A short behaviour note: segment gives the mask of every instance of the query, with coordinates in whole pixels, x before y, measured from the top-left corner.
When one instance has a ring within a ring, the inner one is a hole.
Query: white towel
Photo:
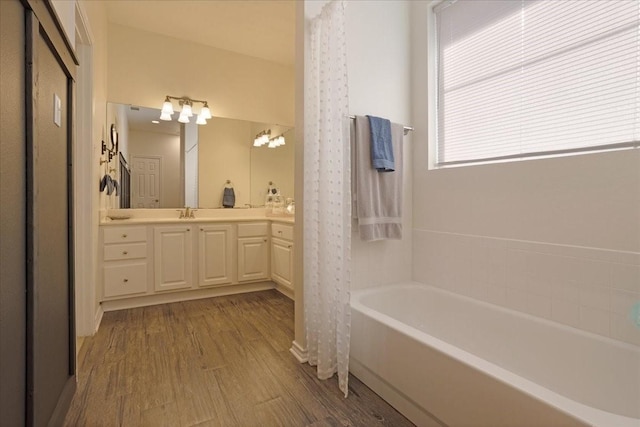
[[[403,171],[403,143],[404,125],[392,123],[391,128],[395,167],[395,171],[380,173],[371,165],[371,134],[369,121],[366,116],[356,116],[355,122],[351,127],[351,137],[353,162],[352,173],[352,217],[357,218],[360,237],[363,241],[369,241],[385,239],[402,239]]]

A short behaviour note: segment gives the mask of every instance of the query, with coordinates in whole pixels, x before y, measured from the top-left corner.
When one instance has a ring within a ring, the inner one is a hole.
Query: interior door
[[[158,208],[161,206],[160,201],[161,179],[160,181],[161,163],[160,158],[154,157],[133,156],[132,161],[132,204],[134,208]]]
[[[27,258],[27,425],[42,426],[59,423],[66,413],[75,388],[75,344],[74,313],[72,233],[71,177],[72,111],[73,81],[70,73],[52,44],[50,37],[33,12],[27,12],[27,38]]]

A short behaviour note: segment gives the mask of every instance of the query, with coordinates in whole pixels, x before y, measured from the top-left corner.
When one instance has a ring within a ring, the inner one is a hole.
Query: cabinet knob
[[[292,248],[292,245],[288,245],[288,248]]]
[[[269,240],[265,239],[264,238],[264,242],[267,242]]]
[[[200,228],[201,231],[204,231],[204,228]]]
[[[128,279],[126,278],[122,281],[125,283],[129,282],[128,281]]]
[[[123,251],[123,253],[122,251],[123,255],[127,255],[128,253],[128,251]]]
[[[277,234],[282,234],[282,231],[280,230],[276,231],[279,233]]]
[[[126,238],[127,236],[127,234],[122,234],[122,238]]]

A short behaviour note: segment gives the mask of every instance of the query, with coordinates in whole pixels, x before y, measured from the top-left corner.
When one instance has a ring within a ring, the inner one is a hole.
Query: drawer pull
[[[128,251],[123,251],[123,253],[122,251],[123,255],[127,255],[128,253]]]
[[[126,238],[127,236],[127,234],[122,234],[122,238]]]
[[[122,281],[125,283],[129,282],[128,281],[128,279],[126,278]]]

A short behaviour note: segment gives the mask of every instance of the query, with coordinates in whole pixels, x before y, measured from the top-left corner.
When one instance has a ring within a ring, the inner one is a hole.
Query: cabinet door
[[[238,238],[238,281],[245,281],[265,279],[269,278],[268,264],[268,257],[269,253],[268,248],[268,239],[265,235],[261,237],[252,237]]]
[[[103,273],[104,291],[104,297],[107,298],[124,296],[134,294],[143,293],[147,291],[147,262],[139,262],[130,264],[118,263],[113,263],[104,267]]]
[[[290,289],[293,289],[292,280],[293,274],[293,244],[288,241],[273,238],[271,246],[271,265],[272,279],[278,283]]]
[[[199,278],[198,285],[202,287],[215,285],[228,284],[232,282],[232,264],[233,256],[231,252],[232,245],[232,225],[216,225],[200,226],[199,231]]]
[[[193,268],[192,255],[192,237],[191,226],[163,226],[154,228],[154,283],[156,291],[188,288],[192,286],[192,272]]]

